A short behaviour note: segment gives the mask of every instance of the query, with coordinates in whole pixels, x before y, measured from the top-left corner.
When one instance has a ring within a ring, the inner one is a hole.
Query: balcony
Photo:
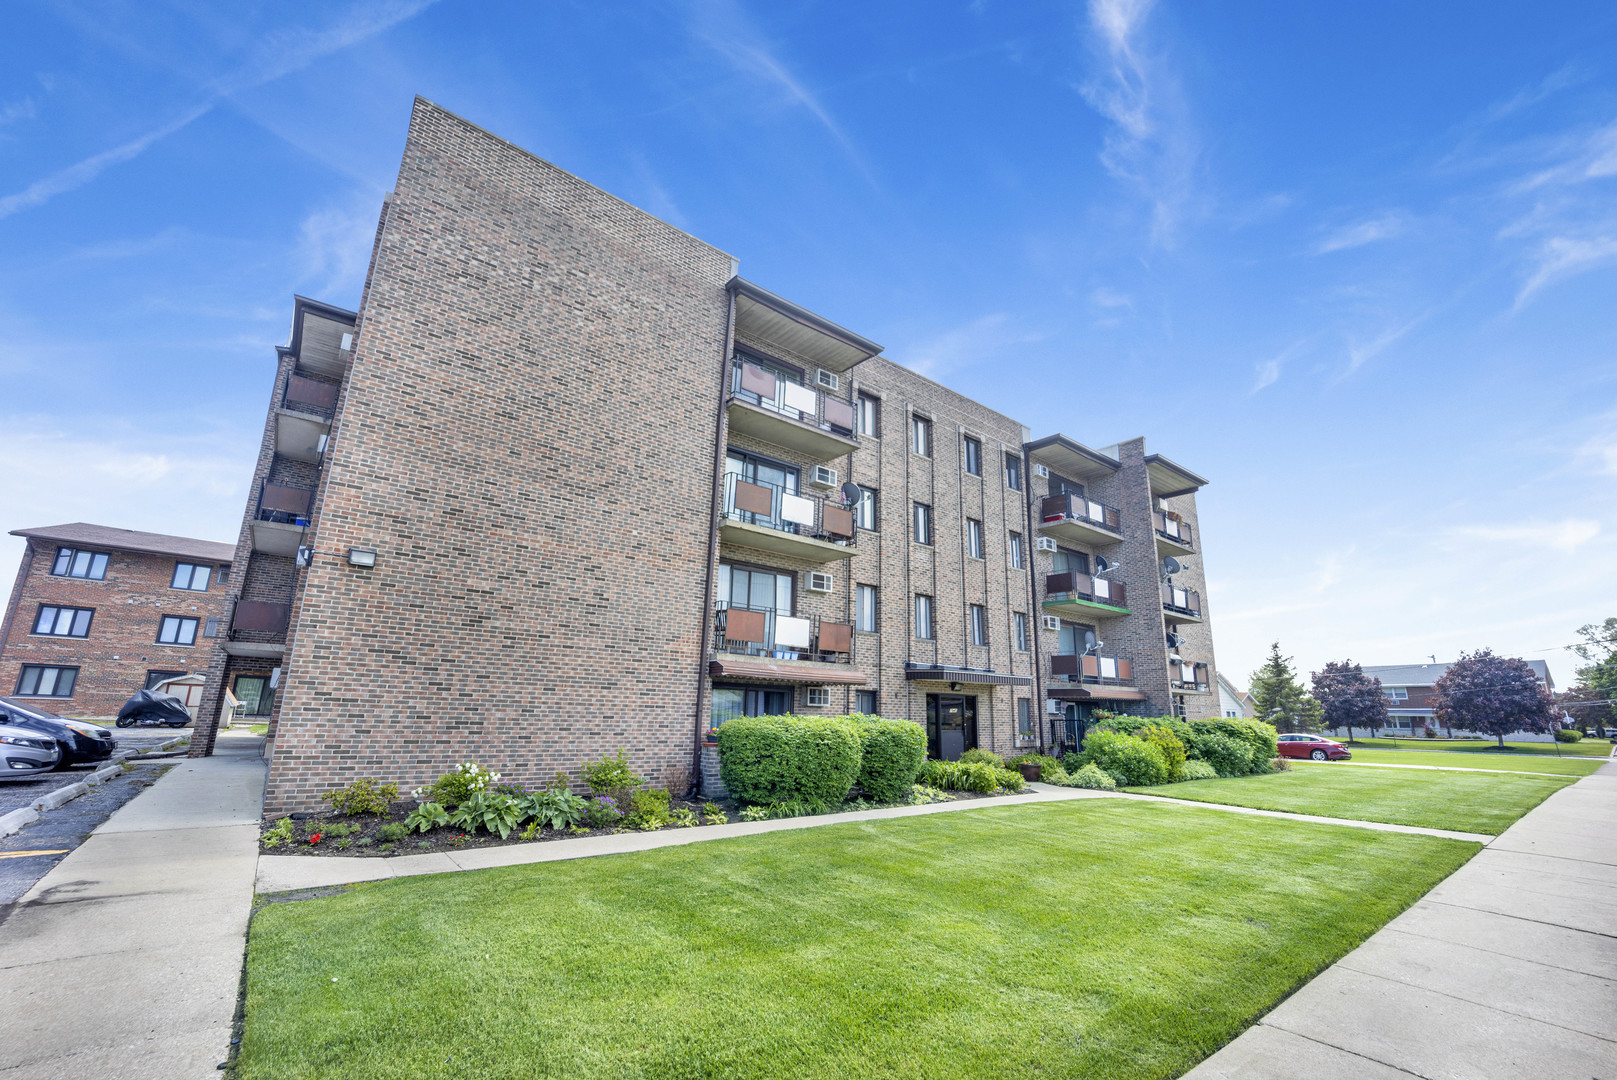
[[[1051,658],[1051,670],[1053,675],[1064,680],[1064,684],[1047,686],[1047,696],[1056,700],[1094,701],[1144,701],[1145,694],[1132,686],[1132,665],[1129,660],[1094,655],[1058,654]]]
[[[1194,554],[1192,527],[1177,514],[1171,511],[1155,511],[1153,515],[1157,550],[1159,555]]]
[[[775,485],[750,482],[733,473],[726,473],[720,533],[721,541],[739,547],[821,563],[850,559],[855,553],[855,530],[852,510],[787,491]]]
[[[323,437],[329,435],[338,389],[338,384],[318,381],[294,373],[290,376],[279,407],[275,411],[276,432],[274,452],[290,459],[313,463],[320,463]]]
[[[715,658],[708,666],[711,676],[745,677],[810,684],[864,684],[865,676],[852,668],[853,626],[818,618],[796,617],[770,609],[733,607],[722,601],[715,608],[713,629]]]
[[[266,482],[261,487],[260,497],[251,527],[254,551],[288,557],[295,556],[298,548],[302,543],[304,531],[308,524],[313,495],[312,489]]]
[[[1161,587],[1162,604],[1166,615],[1170,621],[1185,622],[1198,622],[1202,621],[1200,597],[1198,592],[1164,583]]]
[[[1129,615],[1130,611],[1125,605],[1125,588],[1123,584],[1074,572],[1047,575],[1045,582],[1045,598],[1041,607],[1047,612],[1071,619],[1084,621]]]
[[[1186,663],[1179,661],[1169,661],[1169,676],[1171,688],[1176,691],[1191,693],[1209,693],[1208,666],[1204,663]]]
[[[854,436],[855,413],[852,405],[782,379],[760,367],[740,361],[733,363],[728,410],[729,431],[750,436],[794,451],[815,462],[826,462],[846,455],[859,446]]]
[[[285,652],[285,640],[291,604],[241,600],[234,605],[228,639],[220,644],[223,649],[229,655],[271,658],[283,656]]]
[[[1110,545],[1122,541],[1119,510],[1073,494],[1063,494],[1043,497],[1040,507],[1040,533],[1062,541],[1094,547]]]

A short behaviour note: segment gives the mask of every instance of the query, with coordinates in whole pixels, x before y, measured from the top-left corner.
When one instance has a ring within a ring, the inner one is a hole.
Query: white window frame
[[[918,456],[929,458],[933,456],[933,440],[932,421],[927,418],[911,414],[912,452]]]
[[[1008,546],[1010,566],[1015,569],[1025,569],[1024,561],[1025,559],[1023,534],[1011,530],[1008,534]]]
[[[915,594],[913,606],[914,637],[921,640],[935,640],[936,632],[934,598],[927,594]]]
[[[877,632],[879,627],[878,621],[879,613],[879,594],[876,585],[856,584],[855,589],[855,604],[854,613],[855,629],[862,632]]]

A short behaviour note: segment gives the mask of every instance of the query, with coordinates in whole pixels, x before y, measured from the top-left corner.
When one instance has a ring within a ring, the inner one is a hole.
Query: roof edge
[[[879,355],[884,350],[882,346],[754,283],[736,275],[727,284],[727,288],[733,293],[746,296],[805,326],[834,338],[849,346],[867,353],[867,358]]]

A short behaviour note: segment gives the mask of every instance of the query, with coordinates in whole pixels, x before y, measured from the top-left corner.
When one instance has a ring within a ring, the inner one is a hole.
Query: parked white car
[[[0,725],[0,782],[29,779],[54,770],[60,758],[61,751],[55,739],[45,734],[28,729],[9,725]]]

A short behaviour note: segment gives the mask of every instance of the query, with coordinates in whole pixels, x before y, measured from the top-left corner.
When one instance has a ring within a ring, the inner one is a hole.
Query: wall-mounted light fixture
[[[373,550],[350,548],[347,557],[348,563],[352,566],[364,568],[372,568],[376,565],[377,553]]]
[[[956,693],[960,692],[961,688],[961,684],[958,682],[950,682],[949,687],[950,691]]]

